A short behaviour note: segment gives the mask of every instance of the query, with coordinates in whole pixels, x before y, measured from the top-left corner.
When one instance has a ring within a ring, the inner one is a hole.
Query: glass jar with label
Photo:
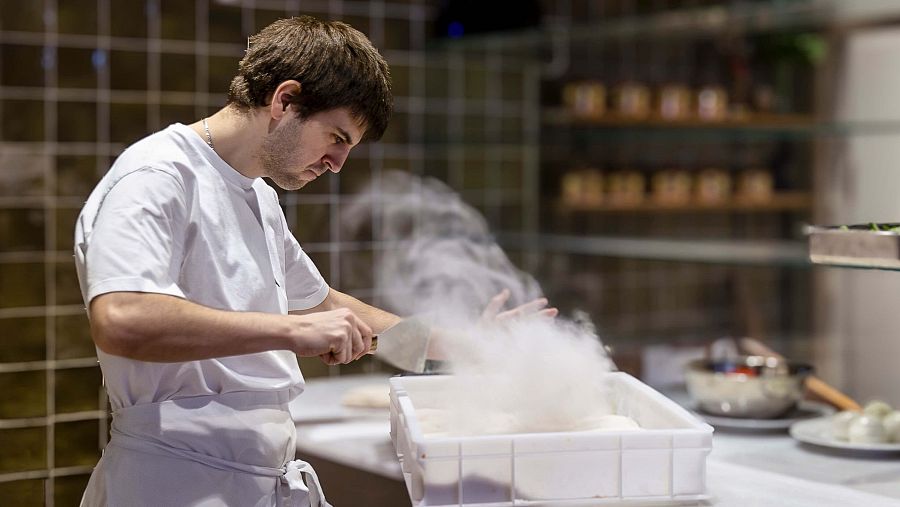
[[[638,119],[647,117],[651,110],[651,94],[649,88],[644,84],[634,81],[624,81],[615,88],[613,94],[613,109],[616,114],[624,118],[633,118]]]
[[[721,120],[727,118],[728,108],[728,96],[724,87],[715,85],[707,85],[698,89],[696,102],[697,108],[697,116],[702,119],[707,120]]]
[[[687,170],[674,168],[668,168],[656,172],[652,177],[651,184],[653,201],[658,204],[665,205],[680,205],[688,203],[691,198],[692,183],[690,174]]]
[[[607,185],[608,190],[607,197],[610,204],[619,205],[634,205],[643,202],[645,196],[646,180],[644,174],[636,170],[628,169],[614,171],[609,175]]]
[[[764,202],[770,200],[774,192],[773,178],[771,172],[763,168],[749,168],[740,171],[738,175],[736,193],[739,199],[752,202]]]
[[[607,98],[606,87],[602,82],[594,80],[586,80],[567,83],[563,89],[563,102],[565,107],[574,117],[579,118],[595,119],[604,116],[606,109],[606,104]]]
[[[658,98],[658,108],[657,113],[661,118],[671,120],[676,120],[688,118],[691,114],[691,97],[690,90],[686,85],[679,83],[669,83],[662,86],[659,91]]]
[[[695,200],[700,204],[718,204],[726,202],[731,198],[732,184],[730,175],[727,170],[718,168],[707,168],[698,172],[695,179]]]

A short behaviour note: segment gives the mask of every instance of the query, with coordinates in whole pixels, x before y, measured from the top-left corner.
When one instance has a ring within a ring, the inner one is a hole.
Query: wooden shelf
[[[792,240],[733,240],[698,238],[677,238],[602,236],[584,236],[541,234],[505,234],[497,236],[501,245],[507,248],[532,249],[549,252],[651,260],[724,264],[799,267],[810,267],[806,243]]]
[[[661,212],[684,213],[709,212],[737,212],[758,213],[789,211],[803,211],[810,210],[812,205],[812,196],[805,192],[781,192],[775,194],[769,199],[765,201],[752,201],[736,199],[726,202],[714,204],[693,203],[677,204],[660,203],[649,200],[640,203],[628,204],[619,204],[609,203],[593,205],[576,205],[560,202],[556,206],[562,212],[568,212],[631,213],[635,212],[652,213]]]
[[[693,117],[678,119],[666,118],[655,115],[641,118],[621,115],[612,113],[596,118],[577,117],[564,110],[554,109],[545,111],[544,116],[544,122],[549,125],[564,126],[610,128],[644,128],[663,129],[667,128],[690,129],[732,129],[777,130],[795,129],[804,130],[812,129],[820,125],[813,116],[800,114],[749,114],[738,117],[710,120]]]

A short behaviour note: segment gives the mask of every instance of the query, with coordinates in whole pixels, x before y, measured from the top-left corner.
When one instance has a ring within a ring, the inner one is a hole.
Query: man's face
[[[297,190],[328,171],[339,172],[352,147],[358,144],[364,132],[345,107],[314,114],[302,121],[295,113],[286,114],[274,130],[266,135],[262,143],[258,154],[262,170],[262,175],[270,178],[280,187],[286,190]]]

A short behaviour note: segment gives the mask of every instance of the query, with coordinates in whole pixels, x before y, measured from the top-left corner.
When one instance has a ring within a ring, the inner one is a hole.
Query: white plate
[[[695,409],[694,413],[703,420],[716,428],[727,429],[765,431],[787,430],[797,422],[834,414],[835,410],[831,405],[810,401],[801,401],[796,408],[779,418],[765,419],[743,418],[714,415]]]
[[[853,443],[832,438],[832,423],[830,417],[820,417],[813,419],[797,422],[790,427],[790,435],[797,440],[802,442],[820,446],[843,450],[881,453],[886,452],[900,452],[900,443],[877,443],[871,444]]]

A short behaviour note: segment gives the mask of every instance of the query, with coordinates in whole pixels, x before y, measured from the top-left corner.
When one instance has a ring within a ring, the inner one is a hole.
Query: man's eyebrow
[[[340,127],[336,127],[336,129],[339,133],[344,139],[345,142],[352,145],[353,144],[353,140],[351,135],[344,130],[344,129]]]

